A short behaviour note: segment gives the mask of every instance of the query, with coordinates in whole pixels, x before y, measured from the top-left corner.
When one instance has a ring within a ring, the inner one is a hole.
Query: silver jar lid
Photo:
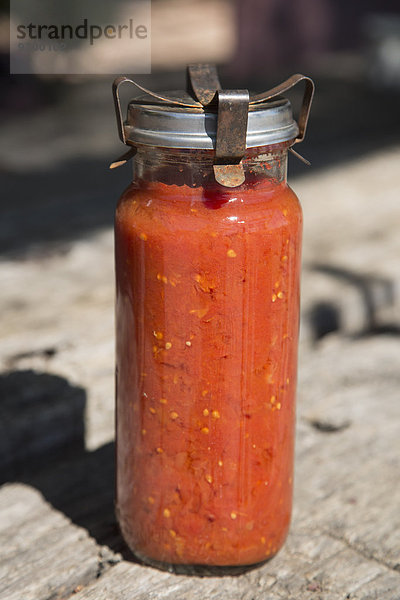
[[[159,101],[147,94],[138,97],[131,101],[128,107],[127,119],[124,125],[127,143],[134,145],[140,144],[170,148],[201,149],[215,149],[217,133],[217,119],[218,113],[216,107],[199,107],[186,92],[177,92],[177,96],[188,104],[193,102],[193,106],[180,106]],[[246,140],[246,148],[276,144],[293,140],[297,137],[299,130],[297,123],[294,119],[290,102],[284,98],[277,99],[249,106]],[[165,92],[171,99],[175,92]]]
[[[310,78],[300,74],[294,75],[277,86],[260,94],[251,94],[246,90],[224,90],[221,86],[215,65],[188,65],[188,92],[179,91],[159,93],[152,92],[125,76],[118,77],[113,84],[114,102],[120,139],[133,148],[111,166],[118,166],[135,154],[135,146],[140,144],[170,148],[197,149],[207,149],[214,150],[213,168],[216,181],[227,187],[237,187],[246,180],[242,160],[245,155],[246,148],[262,147],[287,142],[291,145],[303,141],[314,91],[314,84]],[[126,81],[145,93],[129,103],[127,121],[123,120],[118,88]],[[281,95],[302,81],[306,84],[298,122],[294,120],[290,102]]]

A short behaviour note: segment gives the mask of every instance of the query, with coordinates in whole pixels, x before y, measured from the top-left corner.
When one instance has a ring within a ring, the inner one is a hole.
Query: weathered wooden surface
[[[143,600],[150,598],[163,600],[179,598],[192,599],[199,597],[214,600],[229,598],[236,600],[253,600],[257,598],[268,600],[278,600],[292,598],[323,598],[327,600],[342,598],[361,599],[398,599],[400,576],[371,561],[364,559],[343,544],[326,536],[320,535],[307,531],[302,534],[292,535],[281,555],[264,567],[239,577],[209,578],[195,578],[150,571],[143,575],[143,568],[122,563],[107,572],[100,580],[77,595],[77,600],[120,600],[128,597]]]
[[[94,580],[101,573],[109,552],[100,548],[85,530],[70,523],[68,519],[48,504],[37,490],[21,484],[10,484],[3,487],[0,494],[0,517],[1,521],[0,540],[0,597],[6,600],[46,599],[57,597],[67,597],[76,590]]]
[[[0,475],[10,482],[0,489],[0,600],[132,600],[146,598],[269,600],[305,599],[400,600],[400,397],[400,287],[398,219],[398,177],[399,148],[376,154],[327,171],[311,172],[293,184],[304,202],[305,223],[302,331],[300,354],[294,519],[287,543],[278,556],[260,568],[235,577],[188,577],[166,573],[134,563],[117,530],[113,510],[113,246],[110,226],[61,245],[39,244],[27,253],[6,258],[0,263],[0,276],[3,283],[0,310],[3,318],[0,355],[0,388],[7,399],[1,403]],[[68,187],[60,191],[57,206],[50,206],[59,173],[55,171],[52,188],[45,175],[35,177],[42,193],[30,214],[29,198],[23,198],[22,206],[35,225],[23,224],[37,242],[45,214],[56,222],[55,237],[65,231],[61,222],[77,203],[73,225],[82,232],[100,213],[109,224],[117,185],[86,181],[86,173],[79,196],[72,196]],[[12,207],[0,227],[1,238],[15,234],[20,216]],[[67,143],[56,148],[58,153],[69,152]],[[110,144],[95,137],[111,153]],[[68,449],[60,458],[60,448]]]

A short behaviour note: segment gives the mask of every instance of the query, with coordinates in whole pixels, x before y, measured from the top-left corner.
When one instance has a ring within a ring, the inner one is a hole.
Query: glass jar
[[[289,528],[292,497],[302,215],[298,199],[286,182],[287,151],[294,139],[248,148],[242,160],[245,182],[231,189],[216,183],[213,170],[214,154],[211,149],[168,148],[136,143],[135,177],[117,204],[115,226],[116,285],[117,479],[117,514],[122,533],[131,550],[145,562],[162,567],[173,565],[199,565],[230,567],[256,564],[273,556],[283,544]]]

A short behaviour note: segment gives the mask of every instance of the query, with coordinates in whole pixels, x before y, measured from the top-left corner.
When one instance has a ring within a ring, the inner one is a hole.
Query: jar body
[[[117,208],[115,226],[116,243],[117,417],[117,515],[123,535],[133,552],[147,561],[168,564],[230,566],[255,564],[274,555],[283,543],[288,530],[291,514],[299,301],[301,210],[296,196],[286,184],[286,148],[271,152],[254,154],[245,160],[246,182],[237,188],[227,189],[214,182],[210,158],[187,157],[189,153],[140,151],[136,162],[137,178],[121,197]]]

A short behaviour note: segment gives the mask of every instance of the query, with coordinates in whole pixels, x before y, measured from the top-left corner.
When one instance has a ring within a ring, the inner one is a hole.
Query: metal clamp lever
[[[226,187],[236,187],[242,184],[245,180],[245,175],[242,160],[246,150],[246,140],[248,116],[249,98],[249,94],[247,90],[225,90],[217,92],[218,102],[217,132],[216,139],[215,158],[213,168],[216,181]]]
[[[305,89],[298,119],[299,134],[296,138],[294,143],[299,143],[304,139],[312,102],[315,88],[313,80],[307,76],[300,74],[295,74],[277,86],[259,94],[252,95],[250,99],[250,105],[258,104],[272,99],[288,91],[302,81],[305,81]]]
[[[204,106],[209,106],[216,103],[218,107],[215,156],[213,168],[216,181],[226,187],[237,187],[245,181],[245,176],[243,166],[241,162],[246,150],[246,141],[249,101],[249,92],[245,90],[222,90],[215,65],[207,65],[195,64],[188,66],[187,72],[188,78],[188,86],[193,92],[200,103]]]

